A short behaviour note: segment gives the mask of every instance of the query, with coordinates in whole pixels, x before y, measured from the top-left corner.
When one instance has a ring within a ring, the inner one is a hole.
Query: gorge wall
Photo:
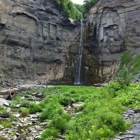
[[[33,83],[36,84],[73,84],[75,75],[75,68],[80,36],[80,28],[79,21],[74,21],[63,16],[53,0],[1,0],[0,3],[0,84],[4,85],[17,84]],[[81,73],[81,77],[83,84],[92,84],[106,82],[113,78],[116,72],[118,71],[120,63],[120,57],[123,51],[127,49],[139,49],[140,39],[140,0],[101,0],[98,4],[91,9],[85,16],[84,23],[84,47]]]
[[[86,30],[85,39],[84,50],[83,73],[85,81],[90,83],[94,83],[107,82],[113,78],[118,70],[120,65],[120,57],[123,51],[124,51],[128,49],[136,49],[140,54],[140,1],[138,0],[101,0],[97,5],[93,7],[85,17],[86,21]]]
[[[69,57],[70,57],[69,48],[75,46],[75,50],[78,45],[79,41],[79,21],[76,22],[68,18],[64,17],[58,9],[59,9],[56,4],[53,0],[1,0],[0,3],[0,74],[1,84],[5,84],[9,85],[11,83],[19,84],[30,83],[42,84],[53,83],[58,83],[59,78],[59,84],[63,83],[64,80],[67,83],[71,83],[74,76],[69,69],[68,65],[67,65]],[[68,75],[65,75],[67,70]]]

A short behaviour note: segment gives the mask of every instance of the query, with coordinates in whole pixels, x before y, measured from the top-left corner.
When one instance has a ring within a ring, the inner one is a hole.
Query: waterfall
[[[81,78],[80,80],[81,70],[82,57],[83,43],[83,22],[81,19],[80,26],[80,41],[78,51],[78,53],[76,65],[75,79],[75,80],[74,84],[78,85],[81,84]]]

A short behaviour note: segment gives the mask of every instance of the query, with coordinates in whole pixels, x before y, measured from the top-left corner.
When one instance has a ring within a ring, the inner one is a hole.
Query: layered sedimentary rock
[[[74,82],[76,62],[80,37],[80,29],[79,20],[77,22],[63,16],[62,15],[54,0],[1,0],[0,3],[0,84],[5,84],[9,85],[9,83],[21,84],[28,83],[37,83],[46,84],[50,83],[57,84],[73,84]],[[102,0],[89,11],[85,17],[84,25],[84,45],[81,74],[81,82],[84,84],[89,84],[91,85],[97,83],[107,82],[113,78],[119,68],[120,62],[120,57],[123,51],[127,49],[138,49],[140,45],[140,0]]]
[[[67,58],[69,58],[69,48],[73,46],[77,46],[78,42],[79,30],[79,23],[72,20],[68,18],[63,17],[58,8],[54,0],[1,0],[0,3],[0,78],[3,83],[14,83],[18,84],[29,83],[40,83],[44,84],[48,83],[52,83],[52,81],[56,81],[63,78],[63,81],[68,81],[65,83],[72,82],[73,73],[69,73],[69,77],[68,79],[65,73],[69,69],[66,63]],[[59,80],[60,84],[62,80]]]
[[[106,82],[113,78],[119,68],[120,61],[120,57],[123,51],[127,49],[136,49],[140,47],[140,1],[138,0],[105,0],[101,0],[96,6],[92,8],[86,16],[86,29],[84,49],[83,72],[85,82],[93,83]]]

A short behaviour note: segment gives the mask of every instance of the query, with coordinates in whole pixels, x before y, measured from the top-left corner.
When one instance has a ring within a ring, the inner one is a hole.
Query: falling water
[[[81,84],[80,76],[81,74],[81,69],[82,57],[83,43],[83,22],[81,19],[80,27],[81,25],[80,30],[80,42],[79,46],[77,59],[76,66],[75,80],[74,84],[78,85]]]

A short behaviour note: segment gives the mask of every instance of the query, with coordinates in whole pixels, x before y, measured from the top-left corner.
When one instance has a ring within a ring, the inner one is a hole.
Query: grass
[[[57,139],[59,133],[63,134],[67,140],[79,139],[82,140],[89,139],[94,140],[101,139],[108,140],[113,137],[119,132],[123,132],[131,127],[131,125],[125,121],[123,117],[123,113],[126,109],[130,107],[135,108],[140,108],[140,102],[139,104],[140,98],[139,94],[140,92],[140,84],[132,83],[128,86],[123,88],[116,82],[109,84],[110,86],[98,88],[91,86],[92,87],[80,86],[58,86],[52,87],[48,89],[40,89],[40,92],[43,92],[45,94],[45,98],[39,105],[43,108],[40,116],[41,120],[48,119],[51,121],[47,124],[46,129],[41,134],[42,140],[46,138],[51,139],[52,138]],[[81,101],[85,104],[76,110],[82,112],[73,118],[67,113],[63,112],[62,106],[66,106],[71,104],[71,98],[75,103]]]
[[[64,136],[66,140],[72,140],[76,139],[85,140],[108,140],[110,139],[120,132],[123,132],[128,129],[131,128],[131,124],[126,122],[123,117],[123,112],[128,108],[136,108],[136,109],[140,108],[140,83],[132,83],[128,86],[123,87],[117,82],[113,82],[108,85],[109,86],[97,88],[92,86],[57,86],[44,89],[37,89],[37,92],[42,92],[45,97],[41,102],[37,104],[30,101],[28,107],[21,108],[18,110],[22,117],[26,117],[29,113],[33,113],[40,112],[40,122],[43,121],[49,120],[41,135],[41,140],[58,139],[59,135],[60,134]],[[64,111],[64,108],[71,105],[73,101],[74,103],[81,102],[85,103],[77,109],[77,114],[73,118],[69,113]],[[23,103],[20,98],[22,97],[20,96],[13,101],[14,104],[18,102]],[[4,127],[10,126],[10,122],[0,122]],[[30,94],[35,90],[26,93]],[[25,103],[25,98],[24,101]]]
[[[4,128],[8,128],[12,126],[11,121],[7,120],[3,120],[5,121],[0,121],[0,126],[1,124]]]
[[[27,117],[29,114],[29,109],[27,108],[19,108],[20,116],[21,117]]]
[[[0,106],[0,114],[4,114],[8,112],[7,111],[6,107],[2,106]]]

